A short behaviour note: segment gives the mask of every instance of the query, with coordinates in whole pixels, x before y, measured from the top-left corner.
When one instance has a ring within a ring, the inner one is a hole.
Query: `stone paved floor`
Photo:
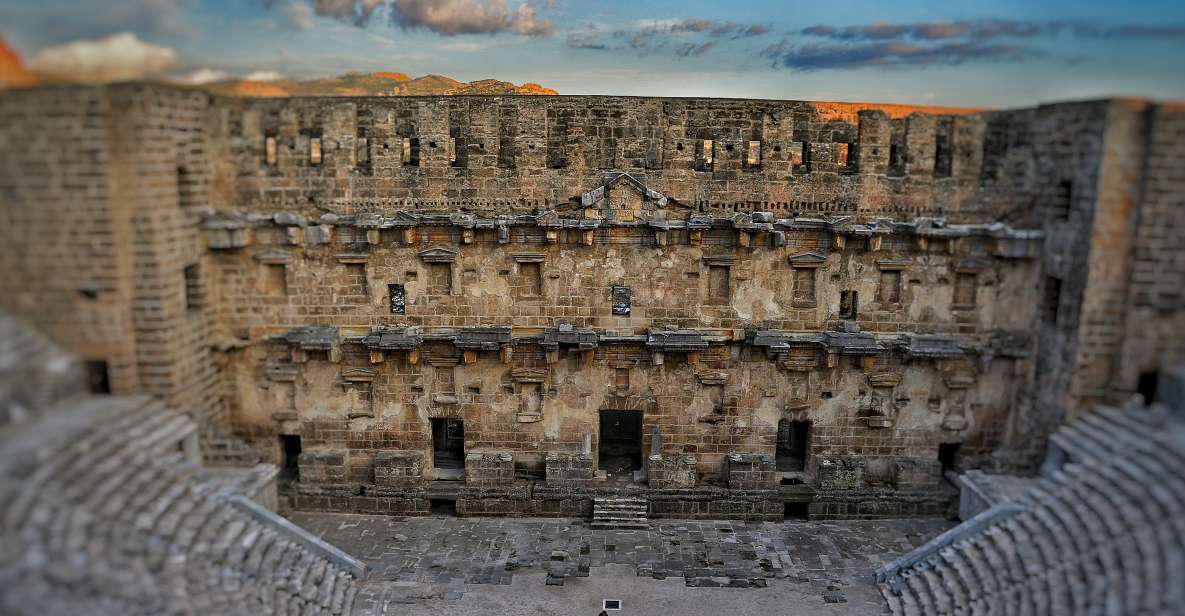
[[[459,600],[467,593],[480,592],[481,585],[511,585],[517,576],[532,575],[542,580],[546,571],[555,567],[554,557],[564,557],[577,575],[599,576],[608,564],[632,566],[636,576],[659,579],[680,578],[687,587],[763,588],[771,584],[794,584],[797,591],[818,597],[816,604],[845,603],[852,588],[874,589],[872,572],[881,564],[909,550],[952,526],[950,521],[930,519],[830,522],[654,521],[649,530],[593,530],[583,520],[530,518],[395,517],[293,512],[291,520],[364,561],[372,568],[367,583],[371,601],[379,597],[385,605]]]

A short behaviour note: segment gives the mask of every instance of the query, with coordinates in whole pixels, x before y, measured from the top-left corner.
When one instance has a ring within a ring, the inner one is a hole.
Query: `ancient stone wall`
[[[209,337],[209,281],[201,264],[204,249],[196,222],[198,208],[205,205],[205,126],[211,108],[204,94],[140,85],[103,88],[60,88],[6,92],[0,99],[0,136],[6,149],[0,180],[6,218],[0,271],[10,286],[0,305],[46,330],[56,341],[105,372],[111,393],[154,393],[177,405],[216,414],[223,408]]]
[[[1062,416],[1101,396],[1136,390],[1145,368],[1181,354],[1180,335],[1135,324],[1180,312],[1178,245],[1180,111],[1141,103],[1105,101],[961,115],[890,117],[873,106],[846,120],[808,102],[606,97],[491,97],[223,99],[158,86],[8,92],[0,98],[1,135],[13,155],[1,162],[7,241],[0,270],[17,282],[0,303],[87,357],[107,361],[112,391],[154,393],[222,419],[274,463],[300,438],[298,504],[314,508],[425,513],[433,500],[456,500],[459,512],[581,513],[604,483],[598,421],[602,411],[640,411],[642,460],[656,460],[648,488],[655,515],[777,516],[780,499],[813,499],[813,516],[870,516],[941,512],[950,499],[940,474],[951,465],[1030,466]],[[439,482],[431,420],[463,419],[465,482]],[[793,422],[809,423],[809,445],[786,469],[738,471],[732,461],[774,459]]]

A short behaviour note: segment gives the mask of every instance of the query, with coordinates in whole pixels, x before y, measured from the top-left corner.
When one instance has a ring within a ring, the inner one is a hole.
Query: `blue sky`
[[[51,50],[78,41],[129,31],[152,49],[169,51],[167,72],[172,75],[243,75],[262,70],[303,78],[357,71],[391,70],[417,76],[434,72],[463,80],[487,78],[539,83],[563,93],[811,99],[1002,107],[1113,95],[1185,100],[1185,2],[1007,1],[802,2],[787,0],[680,1],[512,0],[5,0],[0,5],[0,33],[27,58],[45,64]]]

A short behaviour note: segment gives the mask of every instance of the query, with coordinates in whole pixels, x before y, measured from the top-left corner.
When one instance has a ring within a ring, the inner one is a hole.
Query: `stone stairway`
[[[648,502],[645,498],[623,497],[596,497],[594,500],[593,517],[590,527],[596,529],[649,529],[648,516]]]

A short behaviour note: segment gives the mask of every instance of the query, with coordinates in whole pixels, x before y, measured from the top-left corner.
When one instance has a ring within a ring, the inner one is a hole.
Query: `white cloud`
[[[177,55],[173,49],[142,42],[133,32],[121,32],[104,38],[89,40],[80,40],[45,48],[33,56],[29,62],[30,69],[50,79],[74,82],[95,83],[136,80],[158,75],[177,63]]]
[[[271,70],[260,70],[249,73],[243,77],[244,80],[260,82],[267,82],[278,81],[286,79],[286,76],[279,72]]]
[[[226,80],[231,78],[230,74],[222,70],[207,68],[198,68],[176,78],[173,80],[179,83],[191,85],[197,85]]]
[[[306,30],[311,29],[314,25],[313,19],[314,15],[313,9],[310,5],[299,2],[287,3],[282,10],[286,25],[292,29],[301,30]]]

